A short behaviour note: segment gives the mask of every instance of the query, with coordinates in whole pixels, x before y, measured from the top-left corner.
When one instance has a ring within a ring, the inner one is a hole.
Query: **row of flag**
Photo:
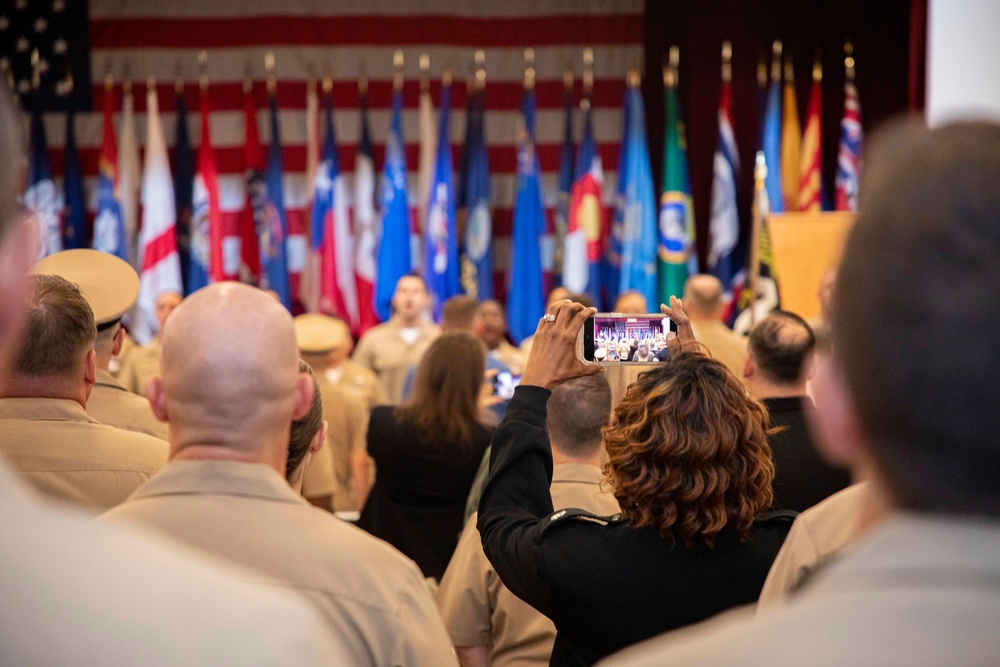
[[[410,271],[421,271],[432,293],[436,318],[445,299],[463,291],[481,299],[506,296],[511,334],[517,340],[531,334],[543,309],[545,290],[560,283],[608,308],[619,293],[634,289],[653,305],[681,292],[688,275],[699,271],[684,126],[677,91],[677,52],[674,48],[665,75],[666,130],[661,188],[653,183],[638,72],[630,73],[624,99],[617,188],[610,216],[602,203],[603,169],[595,143],[590,95],[593,76],[585,59],[583,97],[577,106],[571,79],[566,87],[565,126],[559,177],[560,198],[552,220],[546,215],[536,146],[533,66],[527,65],[521,108],[511,262],[506,295],[493,294],[492,231],[488,154],[485,132],[486,93],[484,72],[478,70],[467,95],[465,139],[456,175],[450,143],[451,75],[444,73],[436,129],[429,85],[420,89],[421,141],[418,220],[410,220],[402,124],[402,69],[397,69],[381,184],[376,182],[364,81],[361,85],[360,128],[352,193],[340,168],[331,81],[308,91],[306,113],[311,138],[306,165],[313,192],[307,237],[290,235],[283,198],[281,143],[273,73],[268,78],[270,143],[266,156],[260,142],[251,87],[244,88],[246,202],[236,235],[223,229],[217,170],[209,129],[208,77],[201,77],[201,135],[195,161],[188,136],[185,98],[177,90],[176,142],[172,169],[159,116],[155,81],[147,86],[147,134],[144,166],[140,169],[131,86],[124,86],[119,137],[115,137],[113,86],[106,84],[93,247],[132,261],[143,280],[139,309],[131,324],[140,341],[151,333],[155,297],[164,290],[190,292],[212,281],[241,279],[273,291],[288,308],[298,299],[309,309],[341,316],[359,334],[391,315],[390,302],[396,280]],[[816,68],[804,134],[800,131],[789,66],[783,83],[780,51],[776,51],[764,100],[761,147],[767,167],[767,210],[815,210],[821,207],[820,74]],[[715,154],[708,266],[730,293],[732,318],[745,299],[748,242],[741,238],[736,186],[740,165],[732,130],[729,51],[726,47],[719,111],[719,143]],[[31,161],[25,203],[34,210],[42,232],[39,255],[87,244],[82,177],[76,152],[72,110],[67,117],[63,210],[59,211],[39,109],[31,122]],[[835,201],[836,208],[855,208],[861,131],[859,107],[850,57]],[[578,105],[583,118],[581,139],[574,152],[573,120]],[[545,252],[548,238],[554,238],[555,252]]]

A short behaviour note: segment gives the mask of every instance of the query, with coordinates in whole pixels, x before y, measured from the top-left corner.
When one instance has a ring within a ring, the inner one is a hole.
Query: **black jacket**
[[[656,528],[633,528],[614,518],[600,518],[578,509],[553,512],[549,488],[552,471],[551,451],[545,426],[548,391],[539,387],[519,386],[493,439],[490,475],[479,506],[478,526],[486,555],[508,588],[553,621],[557,631],[551,665],[590,665],[605,656],[652,636],[704,620],[730,607],[756,602],[770,567],[792,523],[794,512],[772,512],[757,519],[748,541],[741,543],[730,529],[721,531],[712,550],[702,545],[689,549],[660,536]]]

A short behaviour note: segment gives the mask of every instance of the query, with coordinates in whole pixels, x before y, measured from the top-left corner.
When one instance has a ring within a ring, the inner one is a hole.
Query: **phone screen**
[[[673,321],[661,314],[633,315],[598,314],[585,321],[583,332],[583,359],[588,362],[605,363],[649,364],[665,361],[669,358],[666,337],[668,332],[672,331],[676,332],[676,325]]]
[[[494,394],[498,397],[504,400],[510,400],[513,396],[514,390],[521,380],[520,376],[515,376],[508,372],[498,372],[494,379]]]

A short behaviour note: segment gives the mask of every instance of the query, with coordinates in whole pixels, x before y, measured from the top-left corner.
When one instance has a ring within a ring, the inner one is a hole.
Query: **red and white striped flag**
[[[142,203],[142,224],[139,236],[138,253],[141,260],[140,291],[138,299],[139,317],[133,328],[132,334],[141,342],[148,340],[156,326],[155,304],[159,295],[165,292],[183,293],[180,265],[176,239],[176,220],[174,191],[163,128],[159,114],[156,88],[150,88],[147,92],[147,133],[141,197]]]
[[[821,65],[817,61],[814,65],[812,87],[808,104],[805,129],[801,147],[800,181],[798,197],[798,210],[816,212],[821,211],[822,187],[821,169],[822,165],[822,101]]]
[[[376,215],[374,202],[375,192],[375,171],[369,130],[367,100],[367,93],[363,90],[360,95],[360,134],[355,163],[354,198],[354,209],[353,224],[355,237],[354,250],[355,254],[354,261],[359,309],[359,321],[356,333],[360,335],[380,322],[373,303],[377,261],[376,257],[379,221]]]
[[[140,160],[132,87],[130,82],[125,83],[122,105],[122,118],[119,136],[118,155],[118,189],[120,205],[126,233],[128,260],[137,271],[141,271],[141,258],[137,254],[137,237],[139,226],[139,199],[141,183]]]

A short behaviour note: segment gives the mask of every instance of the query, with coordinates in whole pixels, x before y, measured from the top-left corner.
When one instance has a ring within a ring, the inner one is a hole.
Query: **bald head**
[[[721,283],[716,277],[705,274],[698,274],[689,278],[685,284],[683,301],[685,310],[692,320],[699,320],[720,319],[723,308],[723,287]]]
[[[280,454],[287,455],[288,433],[291,422],[308,408],[308,400],[300,406],[297,350],[291,316],[283,306],[258,289],[232,282],[210,285],[190,296],[173,311],[162,332],[162,380],[151,383],[150,399],[159,415],[161,409],[171,425],[172,456],[187,447],[221,449],[273,458]],[[311,385],[304,396],[311,399]],[[284,471],[284,456],[279,463]]]

